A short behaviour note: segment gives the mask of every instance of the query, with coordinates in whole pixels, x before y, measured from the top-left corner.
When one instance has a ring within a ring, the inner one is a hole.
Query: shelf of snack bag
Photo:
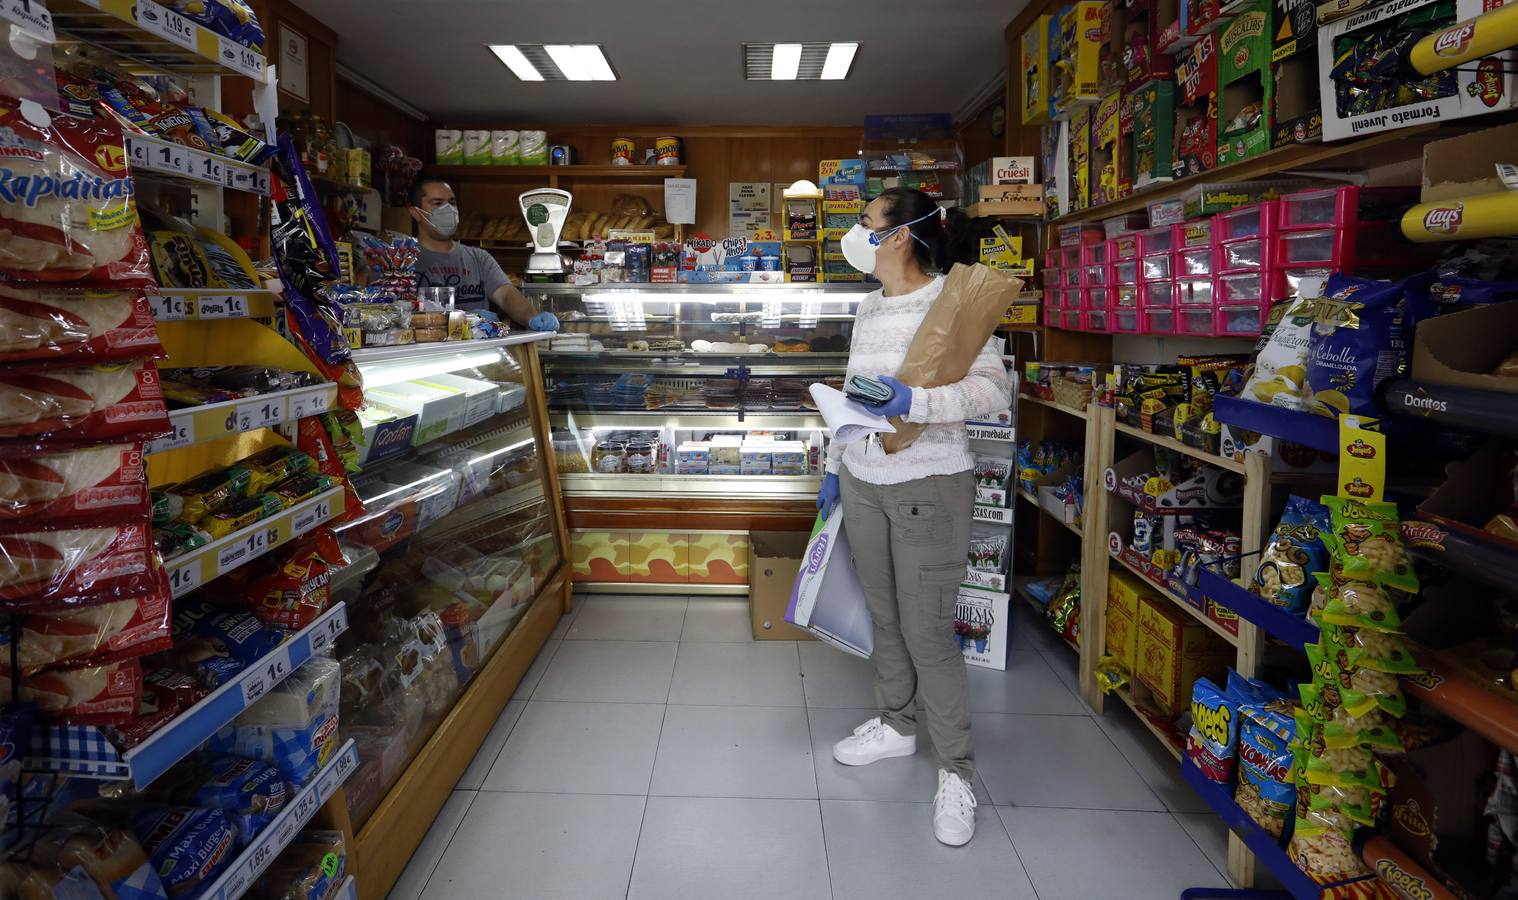
[[[1063,404],[1055,400],[1043,398],[1028,392],[1019,395],[1021,400],[1061,412],[1074,417],[1083,419],[1087,418],[1087,411]]]
[[[264,50],[264,32],[249,6],[239,0],[224,0],[195,4],[174,1],[162,4],[149,0],[53,0],[48,6],[57,31],[117,53],[150,67],[170,71],[218,74],[237,73],[263,82],[270,78]]]

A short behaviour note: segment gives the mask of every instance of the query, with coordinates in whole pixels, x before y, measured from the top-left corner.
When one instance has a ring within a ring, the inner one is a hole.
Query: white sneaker
[[[975,812],[977,804],[972,788],[959,775],[940,768],[938,787],[934,802],[933,821],[934,833],[937,840],[949,846],[961,846],[969,842],[973,836],[975,827]]]
[[[850,766],[862,766],[887,758],[911,756],[916,752],[916,736],[902,736],[878,717],[870,719],[855,729],[852,735],[836,743],[833,749],[833,756],[839,763]]]

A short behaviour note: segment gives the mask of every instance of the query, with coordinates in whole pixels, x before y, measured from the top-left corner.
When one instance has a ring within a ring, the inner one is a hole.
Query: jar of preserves
[[[589,471],[584,455],[574,435],[567,432],[554,432],[551,437],[551,441],[557,470],[559,474],[585,473]]]
[[[592,448],[591,465],[594,472],[604,474],[625,473],[627,466],[627,454],[626,447],[622,442],[607,440],[602,440]]]
[[[626,446],[626,472],[636,474],[651,474],[655,471],[657,459],[657,447],[654,442],[645,440],[630,441]]]

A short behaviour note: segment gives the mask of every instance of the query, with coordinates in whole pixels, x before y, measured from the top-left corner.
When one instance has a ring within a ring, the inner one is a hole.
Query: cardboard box
[[[1110,575],[1105,613],[1106,629],[1106,652],[1118,657],[1127,667],[1130,674],[1135,671],[1136,660],[1138,612],[1141,604],[1150,599],[1157,601],[1162,599],[1150,586],[1126,571],[1114,570]]]
[[[1011,636],[1010,594],[961,586],[958,592],[955,613],[956,636],[960,642],[962,654],[968,664],[996,670],[1006,670]],[[960,634],[961,627],[970,634]],[[984,637],[974,636],[983,633]]]
[[[1137,643],[1138,633],[1136,619],[1120,612],[1115,611],[1109,606],[1105,616],[1105,652],[1118,660],[1125,668],[1131,677],[1135,671],[1137,660]]]
[[[1083,105],[1070,115],[1068,155],[1070,176],[1070,197],[1069,208],[1073,211],[1088,209],[1091,204],[1091,129],[1092,107]]]
[[[1207,34],[1185,53],[1177,57],[1176,80],[1180,90],[1176,111],[1172,172],[1175,177],[1193,175],[1216,167],[1216,146],[1218,122],[1218,64],[1216,34]]]
[[[1035,174],[1035,156],[1020,156],[1018,157],[993,157],[990,161],[989,183],[997,185],[1018,184],[1038,184]]]
[[[1042,164],[1044,196],[1043,201],[1043,210],[1045,217],[1051,219],[1063,215],[1069,211],[1069,160],[1066,148],[1070,122],[1066,121],[1045,124],[1040,131],[1040,160]]]
[[[985,185],[981,187],[976,211],[979,216],[998,215],[1020,215],[1037,216],[1043,212],[1044,201],[1043,196],[1044,190],[1042,185],[1032,184],[1013,184],[1009,185]]]
[[[749,536],[749,596],[751,619],[751,635],[754,640],[816,640],[809,632],[786,622],[784,617],[808,542],[808,535],[804,532],[751,532]]]
[[[1518,300],[1444,315],[1422,321],[1415,332],[1412,361],[1412,377],[1417,381],[1512,394],[1518,392],[1518,379],[1488,375],[1514,348],[1514,334],[1518,332]]]
[[[396,384],[366,390],[366,396],[400,412],[417,414],[418,420],[412,439],[413,446],[419,446],[462,428],[468,400],[466,393],[460,389],[445,387],[437,383],[401,382]]]
[[[1219,66],[1219,97],[1217,163],[1222,166],[1260,155],[1270,149],[1272,136],[1273,82],[1270,58],[1271,44],[1271,0],[1255,0],[1222,28],[1218,36]],[[1250,111],[1257,119],[1252,126],[1244,127]]]
[[[1118,56],[1123,68],[1125,93],[1157,78],[1168,82],[1173,76],[1174,63],[1159,47],[1160,28],[1156,24],[1156,0],[1128,0],[1120,3],[1121,14],[1114,16],[1108,28],[1122,41]]]
[[[1215,32],[1226,25],[1230,15],[1224,11],[1236,7],[1237,3],[1226,3],[1221,0],[1190,0],[1186,8],[1186,19],[1183,25],[1183,31],[1186,35],[1199,38],[1207,34]]]
[[[1051,17],[1045,14],[1037,17],[1021,37],[1019,43],[1019,61],[1020,81],[1019,90],[1021,122],[1025,125],[1041,124],[1049,121],[1050,113],[1049,80],[1049,40]]]
[[[1483,194],[1501,192],[1509,189],[1497,173],[1495,163],[1518,162],[1514,157],[1514,148],[1518,146],[1518,123],[1485,128],[1466,134],[1430,142],[1424,146],[1420,201],[1424,203],[1458,199]]]
[[[1203,625],[1175,606],[1168,598],[1153,597],[1141,599],[1137,621],[1136,662],[1135,677],[1152,691],[1155,705],[1167,714],[1179,714],[1189,703],[1193,683],[1198,677],[1207,676],[1216,680],[1233,658],[1229,645]]]
[[[1118,173],[1121,94],[1115,90],[1098,103],[1093,114],[1092,132],[1091,168],[1096,176],[1092,189],[1091,201],[1093,206],[1112,202],[1125,196]]]
[[[450,374],[440,374],[418,380],[422,383],[435,384],[462,391],[466,397],[461,427],[470,427],[496,414],[499,401],[499,384]]]
[[[1174,83],[1167,78],[1147,82],[1123,96],[1119,127],[1119,183],[1124,196],[1138,189],[1173,179],[1171,156],[1173,146],[1174,112]]]
[[[1078,0],[1063,7],[1059,19],[1059,42],[1055,50],[1056,64],[1054,68],[1053,97],[1057,117],[1066,118],[1077,108],[1096,103],[1100,98],[1099,88],[1100,60],[1107,20],[1107,4],[1101,0]]]
[[[862,198],[866,179],[865,165],[863,159],[853,158],[848,159],[820,160],[819,165],[819,175],[818,186],[822,192],[826,206],[826,202],[856,201]]]
[[[1186,31],[1185,24],[1189,16],[1189,8],[1192,0],[1154,0],[1153,27],[1157,29],[1156,46],[1161,53],[1175,55],[1175,62],[1179,63],[1179,55],[1196,42],[1198,37]]]
[[[367,402],[358,412],[362,429],[359,449],[362,463],[369,463],[402,453],[412,446],[418,418],[415,414],[404,414],[375,403]]]
[[[1271,55],[1272,65],[1272,147],[1279,147],[1294,143],[1307,143],[1322,140],[1322,118],[1317,59],[1317,27],[1315,19],[1315,6],[1311,0],[1276,0],[1272,16],[1273,39]]]
[[[1504,50],[1472,63],[1447,70],[1455,75],[1448,95],[1359,113],[1349,111],[1348,87],[1330,76],[1337,52],[1347,45],[1366,40],[1367,36],[1391,26],[1413,11],[1426,8],[1438,0],[1392,0],[1327,24],[1320,30],[1317,49],[1324,139],[1329,141],[1429,122],[1442,122],[1512,108],[1518,103],[1518,51]],[[1457,0],[1447,25],[1474,18],[1488,7],[1482,0]],[[1466,46],[1475,32],[1461,30],[1446,32]]]
[[[1220,444],[1221,455],[1242,463],[1246,453],[1252,452],[1273,458],[1272,470],[1276,472],[1330,474],[1337,472],[1337,455],[1323,452],[1299,444],[1251,431],[1224,423],[1221,427]]]
[[[1186,189],[1181,198],[1186,219],[1196,219],[1227,211],[1300,188],[1309,186],[1309,181],[1298,178],[1235,182],[1208,182],[1196,184]]]

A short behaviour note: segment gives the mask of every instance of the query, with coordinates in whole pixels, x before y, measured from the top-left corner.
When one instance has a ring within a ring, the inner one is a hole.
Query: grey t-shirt
[[[420,248],[420,257],[416,268],[419,275],[419,287],[452,286],[456,288],[456,307],[462,309],[491,309],[489,298],[497,289],[510,281],[496,261],[486,250],[454,242],[452,250],[446,253]]]

